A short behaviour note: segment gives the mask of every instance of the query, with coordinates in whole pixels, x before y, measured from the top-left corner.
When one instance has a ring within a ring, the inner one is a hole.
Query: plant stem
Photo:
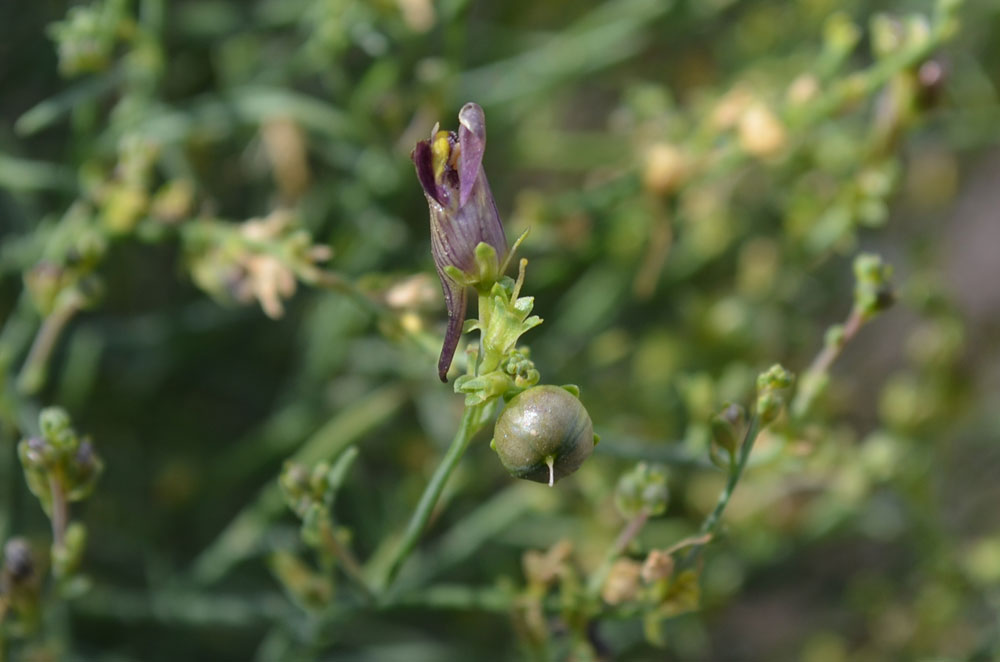
[[[68,519],[68,504],[61,483],[55,474],[49,474],[49,483],[52,499],[51,510],[51,522],[53,537],[53,547],[61,549],[64,545],[65,535]]]
[[[31,395],[36,393],[44,386],[50,358],[57,342],[69,321],[80,311],[82,303],[82,296],[74,294],[65,302],[54,309],[44,320],[37,334],[18,377],[17,385],[20,392]]]
[[[439,498],[447,482],[481,424],[482,405],[476,405],[465,409],[459,428],[446,454],[436,469],[424,491],[390,562],[384,578],[378,586],[378,592],[383,593],[390,587],[402,566],[414,549],[432,514]]]
[[[735,462],[731,462],[729,475],[726,485],[719,497],[716,505],[712,512],[707,516],[699,530],[700,535],[713,535],[745,469],[755,441],[760,431],[760,422],[758,416],[754,415],[750,420],[739,450],[739,454]],[[685,560],[686,564],[692,562],[698,555],[703,548],[704,544],[694,545]]]
[[[840,355],[846,345],[858,332],[865,322],[861,309],[854,307],[842,327],[842,335],[840,341],[836,343],[827,343],[815,358],[800,380],[800,387],[790,407],[790,412],[795,419],[800,419],[808,413],[816,398],[820,394],[826,377],[832,365]]]
[[[327,522],[322,528],[322,537],[323,543],[329,553],[339,561],[345,573],[358,587],[369,602],[373,602],[375,597],[364,576],[360,565],[349,548],[345,547],[337,538],[332,526]]]
[[[596,571],[592,574],[587,586],[587,592],[589,596],[596,597],[600,592],[617,557],[621,555],[630,543],[642,530],[649,518],[649,512],[644,508],[626,523],[619,535],[608,550],[601,564]]]

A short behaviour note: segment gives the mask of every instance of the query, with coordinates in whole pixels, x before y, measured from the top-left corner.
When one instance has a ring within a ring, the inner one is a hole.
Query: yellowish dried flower
[[[688,168],[688,160],[685,154],[675,146],[669,143],[655,143],[647,149],[644,160],[643,181],[645,188],[651,192],[662,195],[674,192],[681,186],[687,174]]]
[[[630,559],[621,558],[614,563],[605,581],[601,594],[604,601],[611,605],[617,605],[633,599],[638,591],[641,568],[640,564]]]
[[[786,143],[786,131],[781,122],[765,104],[758,102],[749,106],[740,118],[738,130],[739,144],[749,154],[759,157],[770,157],[781,151]]]
[[[648,584],[656,582],[667,578],[671,576],[673,572],[675,563],[673,557],[669,554],[660,550],[654,550],[650,552],[642,566],[641,572],[641,576],[644,582]]]

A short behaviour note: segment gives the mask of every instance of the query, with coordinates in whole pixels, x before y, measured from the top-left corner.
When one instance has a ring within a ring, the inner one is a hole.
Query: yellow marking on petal
[[[451,153],[451,148],[448,131],[438,131],[433,140],[431,148],[432,154],[432,163],[435,180],[440,181],[443,176],[445,167],[448,163]]]

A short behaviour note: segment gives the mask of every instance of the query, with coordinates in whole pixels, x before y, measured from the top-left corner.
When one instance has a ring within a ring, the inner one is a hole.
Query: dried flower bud
[[[801,106],[815,99],[820,90],[819,81],[816,76],[810,73],[805,73],[798,76],[790,85],[786,93],[786,97],[789,104],[793,106]]]
[[[761,103],[754,103],[741,116],[738,129],[740,146],[749,154],[759,157],[769,157],[778,153],[786,145],[786,132],[782,123],[767,106]]]
[[[672,575],[675,565],[673,557],[670,554],[660,550],[652,550],[647,557],[642,566],[641,572],[642,580],[648,584],[668,578]]]
[[[557,579],[562,572],[573,551],[572,543],[567,540],[560,540],[544,553],[536,550],[530,550],[525,553],[522,559],[522,567],[525,576],[530,583],[547,586]]]
[[[616,605],[633,599],[636,595],[639,585],[641,566],[631,559],[621,558],[614,562],[602,588],[601,595],[604,601],[611,605]]]
[[[498,275],[497,271],[507,252],[507,244],[500,218],[482,166],[486,141],[485,118],[482,108],[473,103],[467,103],[458,114],[460,126],[458,132],[434,130],[430,139],[418,142],[411,155],[429,207],[433,256],[448,308],[449,323],[439,362],[439,376],[444,382],[462,331],[467,301],[465,288],[471,284],[479,284],[488,290]],[[491,274],[484,272],[476,248],[483,243],[493,250],[495,256]]]
[[[656,194],[665,195],[676,191],[683,183],[688,171],[688,160],[682,151],[675,146],[668,143],[656,143],[649,147],[645,155],[645,161],[643,173],[643,183],[646,189]]]

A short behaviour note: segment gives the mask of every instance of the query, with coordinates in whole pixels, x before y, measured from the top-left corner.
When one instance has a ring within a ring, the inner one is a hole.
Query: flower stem
[[[745,469],[755,441],[761,429],[759,417],[754,415],[750,420],[739,450],[739,454],[730,466],[729,476],[725,487],[721,493],[714,509],[705,519],[699,531],[700,535],[713,535]],[[705,545],[700,544],[693,547],[685,560],[688,564],[696,558]]]
[[[337,538],[330,523],[325,523],[322,527],[322,542],[327,551],[340,562],[341,566],[345,573],[357,586],[369,602],[374,601],[374,596],[364,576],[360,565],[349,548],[343,545]]]
[[[853,339],[865,322],[863,314],[860,308],[855,305],[842,328],[842,335],[839,342],[832,344],[828,343],[817,355],[799,381],[800,387],[790,407],[790,412],[795,419],[801,419],[809,412],[816,398],[823,389],[824,382],[833,364],[840,355],[848,342]]]
[[[47,374],[49,361],[59,339],[67,325],[82,307],[82,297],[74,295],[62,305],[58,306],[52,313],[45,318],[37,334],[18,377],[17,385],[20,392],[30,395],[35,394],[44,386]]]
[[[412,552],[429,521],[439,498],[448,480],[468,446],[472,438],[482,425],[481,416],[483,406],[477,405],[466,408],[455,436],[443,459],[436,469],[424,491],[410,519],[402,539],[393,556],[384,578],[380,583],[378,592],[383,593],[390,587],[404,563]]]
[[[53,536],[53,546],[58,549],[64,547],[65,536],[68,520],[68,506],[65,494],[61,483],[55,474],[50,474],[49,479],[49,483],[51,495],[51,524]]]

